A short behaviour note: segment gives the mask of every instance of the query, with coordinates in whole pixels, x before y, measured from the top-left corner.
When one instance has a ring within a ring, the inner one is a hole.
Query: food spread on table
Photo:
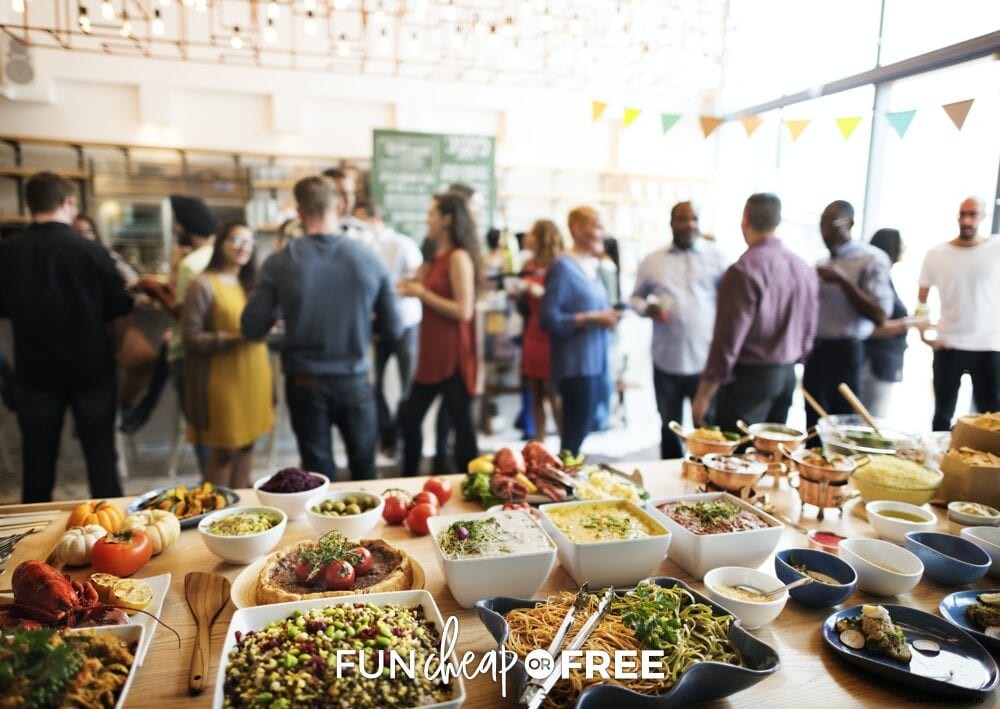
[[[458,520],[441,530],[436,539],[443,556],[448,559],[486,558],[548,549],[552,548],[552,543],[529,515],[522,511],[501,511],[486,519]]]
[[[637,514],[631,509],[620,502],[599,502],[559,507],[544,511],[549,519],[571,542],[584,544],[593,542],[618,541],[665,534],[665,530],[652,522],[644,515]]]
[[[711,534],[735,532],[767,528],[769,524],[756,514],[733,503],[723,500],[687,502],[672,502],[661,505],[658,509],[675,521],[695,534]]]

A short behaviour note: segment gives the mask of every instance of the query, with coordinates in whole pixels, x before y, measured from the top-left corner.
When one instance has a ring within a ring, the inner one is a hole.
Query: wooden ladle
[[[865,406],[846,383],[841,383],[838,387],[839,392],[874,431],[876,435],[880,436],[882,435],[872,416]]]
[[[228,579],[218,574],[202,572],[191,572],[185,575],[184,587],[186,600],[195,619],[197,632],[190,666],[189,691],[193,696],[199,694],[205,690],[210,659],[210,629],[216,618],[229,600],[231,583]]]

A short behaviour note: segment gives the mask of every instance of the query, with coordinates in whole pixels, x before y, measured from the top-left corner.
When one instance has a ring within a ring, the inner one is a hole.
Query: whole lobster
[[[100,603],[97,591],[89,581],[81,582],[74,581],[51,566],[41,561],[30,560],[20,563],[12,576],[13,603],[0,606],[0,627],[35,627],[56,625],[75,626],[95,621],[101,624],[118,624],[127,622],[127,616],[115,606]]]

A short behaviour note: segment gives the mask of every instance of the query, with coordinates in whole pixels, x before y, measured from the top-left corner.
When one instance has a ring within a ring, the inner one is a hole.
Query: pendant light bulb
[[[119,31],[120,31],[121,36],[126,38],[131,37],[133,31],[131,22],[126,11],[124,9],[121,14],[122,24]]]
[[[230,45],[233,50],[239,50],[243,48],[243,40],[238,26],[234,26],[232,35],[230,39]]]
[[[107,20],[113,20],[115,16],[114,8],[110,0],[103,0],[101,6],[101,13],[103,18]]]
[[[154,12],[154,18],[152,22],[152,33],[157,36],[162,36],[166,30],[162,19],[160,10],[156,9]]]
[[[305,23],[305,33],[310,36],[315,35],[317,30],[316,23],[313,11],[307,11],[307,17]]]
[[[12,0],[12,9],[15,14],[25,14],[25,0]]]
[[[78,9],[78,23],[81,30],[86,34],[90,34],[92,30],[92,25],[86,6],[80,5]]]
[[[275,0],[269,0],[267,7],[267,14],[268,18],[272,20],[280,18],[280,7]]]
[[[339,57],[344,58],[348,57],[350,53],[350,47],[345,34],[341,34],[337,43],[337,53]]]
[[[274,26],[274,19],[268,19],[266,29],[265,27],[264,36],[265,42],[272,44],[277,41],[277,32]]]

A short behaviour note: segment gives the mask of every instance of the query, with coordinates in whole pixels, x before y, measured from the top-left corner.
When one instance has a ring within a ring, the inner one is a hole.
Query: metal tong
[[[519,702],[528,709],[539,709],[548,693],[561,677],[562,658],[555,656],[571,626],[575,612],[585,604],[587,593],[587,584],[584,584],[548,649],[549,653],[556,659],[551,673],[543,679],[534,679],[530,681],[521,695]],[[610,587],[605,590],[597,609],[587,620],[564,650],[569,651],[579,650],[583,645],[607,612],[614,597],[614,589]]]
[[[605,463],[600,463],[599,467],[603,470],[612,474],[620,477],[632,483],[641,488],[644,484],[642,474],[640,470],[636,469],[630,474]]]
[[[14,547],[18,541],[27,536],[40,530],[42,528],[33,528],[24,532],[10,535],[0,539],[0,563],[7,560],[12,553]]]

